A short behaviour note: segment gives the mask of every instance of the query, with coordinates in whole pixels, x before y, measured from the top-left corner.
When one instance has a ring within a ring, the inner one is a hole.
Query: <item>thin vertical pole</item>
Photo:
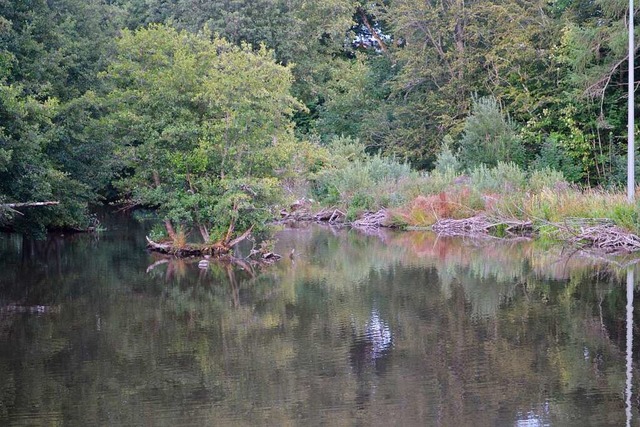
[[[628,78],[628,163],[627,196],[630,203],[634,202],[635,188],[635,169],[634,171],[635,161],[634,134],[634,85],[635,87],[634,70],[634,0],[629,0],[629,56],[628,61],[629,65]]]

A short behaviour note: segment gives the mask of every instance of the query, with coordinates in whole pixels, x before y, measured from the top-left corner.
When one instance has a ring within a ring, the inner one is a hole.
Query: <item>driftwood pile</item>
[[[305,208],[288,211],[283,209],[280,213],[281,218],[279,222],[296,222],[301,221],[323,223],[334,225],[348,225],[361,230],[374,230],[380,227],[387,227],[387,209],[381,209],[376,212],[365,212],[360,219],[349,223],[346,217],[346,213],[335,207],[330,208],[326,208],[314,213]]]
[[[283,210],[279,213],[281,217],[280,222],[296,222],[300,221],[328,223],[334,225],[344,224],[346,220],[346,214],[339,209],[335,208],[325,208],[313,214],[307,209],[300,209],[291,211]]]
[[[616,253],[640,251],[640,237],[635,235],[616,226],[609,220],[577,219],[561,224],[547,224],[556,228],[559,239],[584,249],[592,249],[608,253]],[[432,226],[432,230],[440,235],[449,236],[472,236],[529,237],[535,233],[532,221],[506,220],[493,220],[481,215],[463,219],[443,219],[438,221]]]
[[[630,233],[616,226],[608,224],[580,228],[582,229],[571,239],[572,243],[578,246],[587,247],[600,250],[609,253],[632,252],[640,250],[640,237]]]
[[[491,220],[483,215],[478,215],[473,217],[462,219],[442,219],[438,221],[432,226],[432,230],[440,235],[449,236],[458,236],[491,235],[503,237],[517,237],[530,236],[533,232],[533,225],[531,221],[509,220]]]
[[[488,234],[488,229],[491,224],[485,216],[476,216],[471,218],[461,219],[442,219],[433,224],[432,230],[440,235],[453,236],[480,234]]]
[[[327,209],[324,209],[318,212],[313,216],[313,220],[319,222],[325,222],[331,224],[341,224],[345,222],[346,218],[346,214],[338,209],[336,208],[331,208]]]
[[[381,209],[376,212],[367,212],[359,219],[350,223],[354,228],[366,231],[376,230],[381,227],[385,227],[388,226],[388,218],[386,209]]]

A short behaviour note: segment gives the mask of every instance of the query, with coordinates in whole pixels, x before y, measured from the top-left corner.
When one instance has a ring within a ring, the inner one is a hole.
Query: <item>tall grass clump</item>
[[[539,225],[552,224],[570,227],[585,221],[595,223],[609,220],[618,226],[636,234],[640,228],[639,217],[640,209],[638,205],[629,204],[624,193],[609,191],[601,189],[583,189],[576,186],[555,187],[548,186],[536,192],[513,193],[500,198],[491,209],[489,213],[497,217],[508,218],[514,218],[530,220]]]
[[[480,195],[467,187],[463,187],[455,191],[416,197],[408,203],[399,208],[393,209],[391,213],[392,222],[399,225],[418,227],[427,227],[432,225],[439,220],[452,218],[456,219],[467,218],[475,215],[484,209],[484,201]]]

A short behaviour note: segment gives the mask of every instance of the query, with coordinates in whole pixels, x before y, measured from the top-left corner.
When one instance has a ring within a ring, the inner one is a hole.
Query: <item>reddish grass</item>
[[[463,218],[471,216],[475,213],[475,209],[471,208],[473,196],[471,192],[468,188],[464,188],[459,191],[448,193],[442,192],[436,195],[422,196],[418,196],[405,206],[395,210],[391,213],[398,220],[410,226],[430,226],[440,219],[447,218]]]

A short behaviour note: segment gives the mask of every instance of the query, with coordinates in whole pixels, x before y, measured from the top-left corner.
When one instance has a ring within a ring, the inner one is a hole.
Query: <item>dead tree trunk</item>
[[[44,202],[32,202],[18,203],[14,203],[0,204],[0,207],[5,208],[11,208],[11,209],[27,207],[32,207],[49,206],[58,205],[61,203],[58,201],[46,201]]]

